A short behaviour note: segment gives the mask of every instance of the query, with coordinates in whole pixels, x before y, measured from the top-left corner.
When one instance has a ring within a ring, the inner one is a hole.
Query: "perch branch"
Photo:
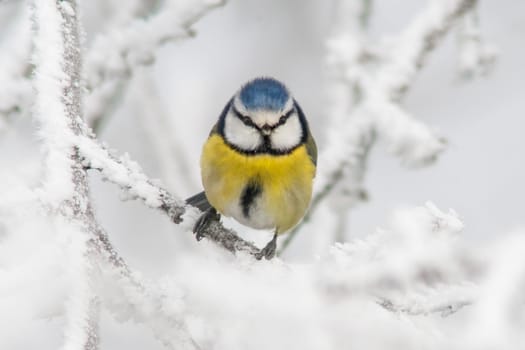
[[[181,200],[174,197],[171,193],[159,186],[145,175],[138,164],[132,161],[126,156],[118,158],[112,154],[93,137],[80,137],[77,141],[80,151],[84,158],[84,167],[98,170],[106,180],[116,184],[128,194],[131,198],[140,200],[145,203],[148,207],[160,210],[166,214],[172,222],[183,225],[185,229],[191,231],[196,220],[200,214],[199,210],[187,205]],[[259,249],[251,243],[242,239],[232,230],[226,228],[219,222],[211,222],[206,231],[205,236],[232,253],[243,252],[253,255],[258,253]]]

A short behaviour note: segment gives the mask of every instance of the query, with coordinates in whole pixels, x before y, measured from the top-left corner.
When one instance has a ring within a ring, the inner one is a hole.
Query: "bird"
[[[205,234],[205,230],[210,220],[220,220],[220,215],[233,218],[240,223],[254,229],[273,230],[273,238],[256,255],[257,259],[272,259],[276,254],[277,236],[290,230],[303,218],[310,204],[317,163],[317,147],[302,109],[283,83],[271,77],[258,77],[245,83],[227,103],[203,146],[200,163],[201,169],[201,180],[205,190],[185,200],[189,204],[195,206],[204,212],[197,221],[193,230],[199,241]]]

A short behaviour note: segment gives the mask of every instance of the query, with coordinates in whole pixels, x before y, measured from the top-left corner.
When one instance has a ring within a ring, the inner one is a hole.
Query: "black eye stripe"
[[[237,118],[241,120],[245,125],[255,128],[258,130],[260,130],[259,126],[255,124],[249,116],[246,116],[242,114],[232,105],[232,110]],[[285,114],[281,116],[276,124],[271,126],[271,129],[274,129],[286,123],[287,119],[295,112],[295,108],[292,108]]]
[[[245,125],[259,129],[257,125],[252,121],[250,117],[243,115],[233,106],[232,105],[232,109],[236,117],[242,121]]]
[[[293,107],[292,109],[287,112],[287,113],[280,117],[278,122],[277,124],[272,127],[275,128],[286,123],[287,119],[292,115],[295,110]]]

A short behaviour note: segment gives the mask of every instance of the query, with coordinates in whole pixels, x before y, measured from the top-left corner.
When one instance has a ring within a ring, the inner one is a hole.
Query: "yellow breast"
[[[255,228],[275,228],[277,233],[282,233],[295,226],[307,210],[311,197],[313,179],[315,175],[315,167],[310,158],[304,145],[285,155],[247,155],[239,153],[226,144],[220,135],[212,134],[204,146],[201,161],[201,172],[203,184],[207,197],[211,205],[224,215],[234,217],[237,221]],[[258,209],[254,217],[248,217],[242,213],[240,201],[243,192],[248,184],[255,182],[260,186],[261,192],[257,203]]]

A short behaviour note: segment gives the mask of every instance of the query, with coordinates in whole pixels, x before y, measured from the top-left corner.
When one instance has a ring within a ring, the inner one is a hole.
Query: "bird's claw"
[[[206,228],[208,227],[211,221],[218,221],[220,220],[220,216],[214,208],[210,208],[203,213],[196,222],[194,226],[193,231],[196,235],[197,242],[198,241],[200,241],[205,235]]]
[[[275,255],[277,246],[277,234],[275,234],[270,242],[268,242],[266,246],[259,251],[255,256],[257,260],[261,260],[263,257],[268,260],[272,259]]]

